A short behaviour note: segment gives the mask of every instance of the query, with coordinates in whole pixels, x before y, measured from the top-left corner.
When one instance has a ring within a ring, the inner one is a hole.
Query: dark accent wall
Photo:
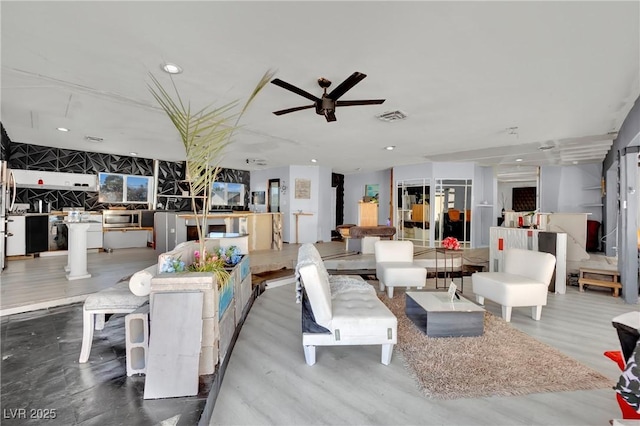
[[[16,169],[85,174],[114,173],[142,176],[153,176],[154,168],[152,159],[101,153],[80,151],[34,145],[24,143],[10,142],[6,148],[10,168]],[[88,210],[97,210],[108,209],[111,205],[98,202],[98,191],[83,191],[18,188],[16,202],[21,203],[32,203],[36,200],[42,200],[46,203],[51,202],[53,210],[60,210],[64,207],[82,207]],[[181,196],[185,177],[184,162],[159,161],[158,200],[166,210],[175,210],[192,211],[189,198],[169,198],[164,196]],[[250,172],[231,169],[222,169],[216,180],[223,182],[234,182],[246,184],[245,207],[249,202]],[[148,209],[147,204],[117,204],[128,209]]]
[[[0,160],[7,160],[8,158],[8,147],[11,141],[3,126],[1,122],[0,123],[0,135],[1,133],[0,142]]]
[[[336,225],[340,225],[344,223],[344,175],[342,174],[332,173],[332,187],[336,187]]]

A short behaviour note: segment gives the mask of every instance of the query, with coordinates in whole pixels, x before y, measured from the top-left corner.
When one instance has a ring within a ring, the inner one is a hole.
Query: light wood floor
[[[610,419],[621,417],[613,389],[532,394],[527,396],[436,401],[428,400],[419,393],[413,380],[404,367],[402,356],[395,350],[390,366],[380,364],[380,346],[342,347],[323,347],[317,349],[317,364],[310,367],[305,364],[301,341],[300,308],[295,302],[293,285],[289,284],[268,290],[257,299],[245,323],[234,349],[213,414],[211,425],[452,425],[607,425]],[[565,295],[549,294],[548,306],[543,309],[541,321],[531,320],[529,308],[514,308],[512,319],[513,326],[550,345],[610,378],[612,387],[620,374],[616,365],[602,355],[605,350],[619,350],[619,343],[610,319],[620,314],[638,309],[638,305],[628,305],[620,298],[613,298],[608,292],[595,290],[579,293],[577,287],[569,287]],[[500,316],[500,307],[487,300],[486,309]],[[465,296],[473,298],[470,285],[465,288]],[[450,355],[464,358],[464,353]]]
[[[380,347],[327,347],[317,349],[318,363],[312,367],[305,365],[301,342],[300,307],[295,302],[293,286],[289,284],[268,290],[255,301],[235,347],[210,424],[221,425],[379,424],[384,425],[442,424],[456,425],[607,425],[609,419],[621,417],[611,389],[537,394],[528,396],[438,401],[430,401],[419,393],[413,380],[404,368],[402,358],[396,350],[390,366],[380,364]],[[610,321],[614,316],[640,308],[613,297],[606,291],[595,290],[579,293],[576,287],[569,287],[565,295],[550,294],[548,305],[543,310],[541,322],[531,320],[528,308],[515,309],[511,317],[513,326],[560,350],[610,378],[613,386],[619,374],[617,366],[602,355],[605,350],[619,350],[619,343]],[[87,280],[67,281],[64,277],[65,256],[11,261],[0,276],[1,300],[1,315],[44,307],[51,303],[78,301],[93,292],[110,286],[122,278],[156,262],[156,253],[151,249],[120,249],[110,253],[94,253],[88,255],[88,269],[94,275]],[[298,245],[286,245],[282,251],[252,252],[252,265],[256,271],[294,266]],[[317,244],[324,257],[344,253],[344,245],[339,243]],[[486,309],[500,316],[500,307],[488,301]],[[472,298],[470,281],[465,281],[465,295]],[[481,256],[470,255],[469,260],[482,261]],[[451,354],[463,358],[465,354]]]
[[[121,279],[128,276],[157,262],[157,256],[154,250],[149,248],[117,249],[111,253],[101,252],[87,253],[87,269],[92,276],[90,278],[68,281],[65,276],[64,268],[67,263],[67,255],[48,256],[21,260],[9,260],[0,277],[0,316],[23,312],[83,301],[89,294],[112,286]]]

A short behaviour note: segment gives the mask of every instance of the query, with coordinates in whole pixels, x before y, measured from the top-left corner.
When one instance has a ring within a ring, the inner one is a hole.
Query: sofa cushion
[[[524,276],[532,279],[538,282],[548,285],[553,275],[555,264],[555,256],[548,253],[521,249],[511,248],[504,251],[504,272],[512,274]]]
[[[472,280],[473,292],[505,306],[531,306],[546,305],[547,301],[547,288],[548,284],[543,283],[534,279],[519,275],[502,272],[477,272],[472,275]]]
[[[387,286],[414,286],[421,281],[424,286],[427,272],[425,267],[415,265],[411,262],[379,262],[377,265],[378,279]]]
[[[397,326],[397,319],[393,314],[378,298],[375,293],[363,293],[359,292],[343,293],[335,297],[333,301],[333,307],[334,311],[330,329],[333,331],[339,330],[339,337],[336,333],[336,339],[344,340],[348,340],[355,344],[363,343],[369,339],[375,337],[384,339],[389,328],[395,330]],[[361,343],[358,338],[364,339]],[[389,339],[395,338],[395,336],[391,336]]]
[[[413,244],[411,241],[382,240],[375,243],[375,257],[376,263],[381,262],[412,262],[414,257]]]
[[[85,299],[84,308],[86,310],[130,309],[135,310],[149,300],[148,296],[136,296],[130,291],[128,281],[123,281],[111,287],[90,295]]]
[[[299,269],[303,266],[310,265],[314,265],[322,276],[329,282],[329,274],[319,253],[313,244],[305,243],[298,250],[298,258],[295,270],[296,294],[296,303],[300,303],[302,299],[302,282],[301,284]]]

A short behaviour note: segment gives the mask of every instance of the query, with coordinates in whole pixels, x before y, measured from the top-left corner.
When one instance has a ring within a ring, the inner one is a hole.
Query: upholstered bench
[[[123,281],[114,286],[89,295],[85,300],[83,308],[83,337],[79,363],[86,363],[89,358],[92,344],[94,329],[101,330],[104,328],[105,318],[105,314],[130,313],[136,310],[149,300],[149,296],[136,296],[130,289],[130,281]],[[157,268],[154,264],[151,268]]]
[[[473,291],[479,304],[483,305],[486,298],[496,302],[502,306],[502,318],[508,323],[511,318],[512,307],[532,307],[532,318],[540,321],[542,306],[547,304],[548,287],[554,271],[556,261],[555,256],[547,253],[513,248],[505,250],[504,261],[504,272],[477,272],[471,275]]]
[[[318,252],[312,244],[303,244],[299,250],[296,274],[298,281],[298,290],[302,305],[303,345],[306,363],[312,366],[316,361],[315,346],[356,345],[382,345],[381,362],[386,365],[390,363],[394,346],[397,341],[397,319],[393,314],[378,298],[374,288],[360,277],[350,276],[330,276],[327,271]]]

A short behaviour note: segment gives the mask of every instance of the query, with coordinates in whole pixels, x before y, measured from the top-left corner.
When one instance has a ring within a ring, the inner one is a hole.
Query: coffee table
[[[405,314],[413,321],[416,326],[428,336],[433,337],[447,337],[480,336],[484,331],[484,309],[462,296],[458,299],[454,298],[452,303],[447,292],[439,291],[418,291],[414,292],[406,292],[406,301]]]

